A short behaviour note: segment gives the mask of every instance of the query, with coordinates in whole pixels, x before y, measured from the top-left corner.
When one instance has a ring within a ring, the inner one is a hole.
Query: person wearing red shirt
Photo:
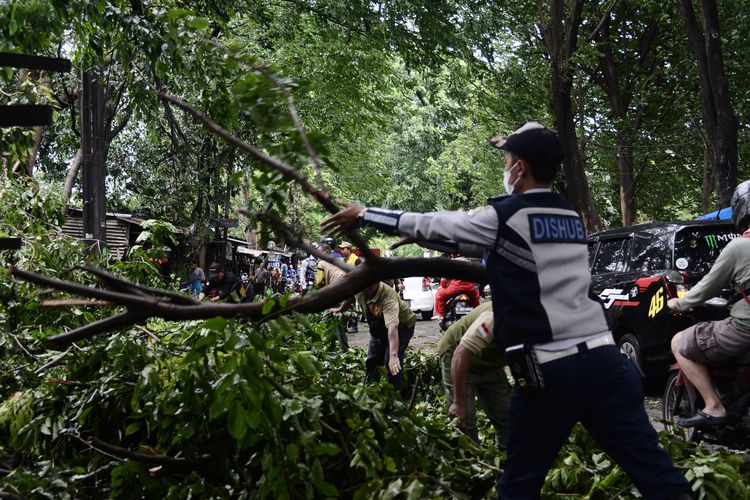
[[[480,295],[478,290],[474,283],[462,280],[448,280],[442,279],[440,283],[440,287],[435,294],[435,312],[436,316],[434,319],[442,320],[445,313],[445,303],[452,297],[461,293],[466,293],[470,298],[472,307],[478,307],[480,302]]]

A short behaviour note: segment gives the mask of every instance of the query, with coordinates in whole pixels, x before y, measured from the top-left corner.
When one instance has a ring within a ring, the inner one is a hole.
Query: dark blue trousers
[[[377,369],[381,366],[385,366],[388,376],[388,380],[394,387],[397,391],[401,391],[403,384],[403,375],[404,353],[414,333],[414,326],[403,328],[399,326],[399,350],[398,355],[402,369],[396,376],[391,375],[388,370],[389,352],[389,344],[387,339],[382,339],[372,336],[370,338],[366,363],[366,383],[380,378]]]
[[[507,445],[508,459],[504,473],[497,486],[500,499],[538,499],[545,477],[575,424],[580,421],[602,448],[630,477],[645,499],[665,499],[677,493],[691,493],[691,488],[681,472],[673,466],[669,455],[659,446],[657,434],[649,422],[643,403],[644,396],[640,380],[631,362],[614,346],[604,346],[541,365],[546,388],[534,393],[525,393],[515,390],[510,401]]]

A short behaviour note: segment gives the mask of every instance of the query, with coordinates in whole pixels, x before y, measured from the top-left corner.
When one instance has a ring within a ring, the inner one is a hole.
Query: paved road
[[[438,321],[428,320],[429,321],[418,320],[415,327],[415,333],[409,345],[412,349],[422,352],[428,353],[432,353],[436,352],[436,346],[441,336],[438,324]],[[369,339],[369,331],[366,323],[359,323],[358,333],[349,333],[349,341],[350,345],[366,349]]]
[[[419,351],[426,353],[435,353],[437,343],[441,337],[441,333],[437,321],[430,320],[428,321],[418,320],[415,329],[415,333],[410,343],[410,348]],[[645,407],[654,427],[658,430],[663,430],[663,426],[660,422],[661,416],[661,392],[664,387],[651,387],[655,384],[650,384],[647,388],[647,396],[645,402]],[[349,345],[366,349],[369,339],[369,331],[366,323],[360,323],[358,329],[358,333],[349,333]]]

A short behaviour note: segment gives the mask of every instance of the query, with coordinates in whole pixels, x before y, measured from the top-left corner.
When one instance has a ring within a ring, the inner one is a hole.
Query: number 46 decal
[[[652,298],[650,302],[648,313],[648,317],[653,318],[663,309],[664,305],[664,288],[659,288]]]

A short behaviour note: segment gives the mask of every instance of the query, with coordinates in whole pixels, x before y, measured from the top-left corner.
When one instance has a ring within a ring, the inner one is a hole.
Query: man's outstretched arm
[[[433,212],[424,214],[363,207],[347,203],[345,208],[325,221],[322,225],[323,232],[340,232],[352,229],[359,224],[370,226],[390,234],[398,234],[408,237],[425,246],[436,243],[452,250],[464,248],[463,253],[476,254],[478,249],[492,248],[496,237],[498,220],[495,210],[488,206],[476,209],[469,212],[459,211],[449,211]]]

